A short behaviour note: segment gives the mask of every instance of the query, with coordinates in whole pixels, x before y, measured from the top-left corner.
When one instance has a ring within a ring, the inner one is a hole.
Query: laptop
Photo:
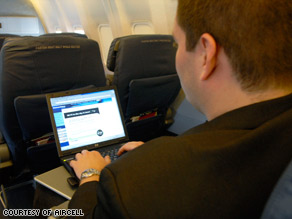
[[[109,86],[107,87],[102,87],[67,91],[47,94],[46,97],[53,130],[59,157],[62,163],[72,176],[74,176],[74,172],[69,165],[69,161],[75,158],[75,154],[80,152],[85,149],[88,150],[97,150],[104,156],[109,154],[114,161],[117,157],[116,153],[121,146],[128,141],[128,136],[116,88],[115,86]]]

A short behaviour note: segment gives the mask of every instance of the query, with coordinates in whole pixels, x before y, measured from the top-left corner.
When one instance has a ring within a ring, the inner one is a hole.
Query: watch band
[[[91,169],[87,169],[81,173],[81,180],[85,178],[89,177],[93,175],[98,175],[99,176],[100,175],[100,171],[96,170],[97,169],[89,168]]]

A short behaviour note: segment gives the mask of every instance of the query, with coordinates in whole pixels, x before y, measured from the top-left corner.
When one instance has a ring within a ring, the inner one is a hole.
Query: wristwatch
[[[85,178],[89,177],[93,175],[98,175],[99,176],[100,175],[100,171],[96,170],[97,169],[89,168],[91,169],[87,169],[81,173],[81,180]]]

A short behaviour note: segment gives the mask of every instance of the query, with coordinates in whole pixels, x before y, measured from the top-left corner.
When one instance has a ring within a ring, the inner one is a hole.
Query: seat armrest
[[[9,150],[7,144],[0,144],[0,169],[12,166],[13,164],[11,159]]]
[[[0,144],[6,143],[5,142],[5,141],[3,137],[2,132],[0,132]]]

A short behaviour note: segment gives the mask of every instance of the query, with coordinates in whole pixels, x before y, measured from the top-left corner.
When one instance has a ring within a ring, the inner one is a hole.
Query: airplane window
[[[149,23],[134,23],[132,27],[132,33],[135,34],[154,34],[153,26]]]
[[[20,35],[40,35],[41,31],[39,21],[37,17],[0,17],[0,21],[2,28],[0,29],[0,33],[4,33]]]
[[[60,27],[56,27],[55,29],[55,33],[62,33],[62,31]]]
[[[84,29],[80,26],[74,26],[73,28],[75,33],[84,34],[85,34],[85,33]]]
[[[101,44],[100,43],[103,58],[104,62],[105,64],[106,62],[109,49],[110,46],[113,39],[113,34],[110,26],[106,24],[102,24],[104,25],[99,25],[99,32],[100,36]]]

